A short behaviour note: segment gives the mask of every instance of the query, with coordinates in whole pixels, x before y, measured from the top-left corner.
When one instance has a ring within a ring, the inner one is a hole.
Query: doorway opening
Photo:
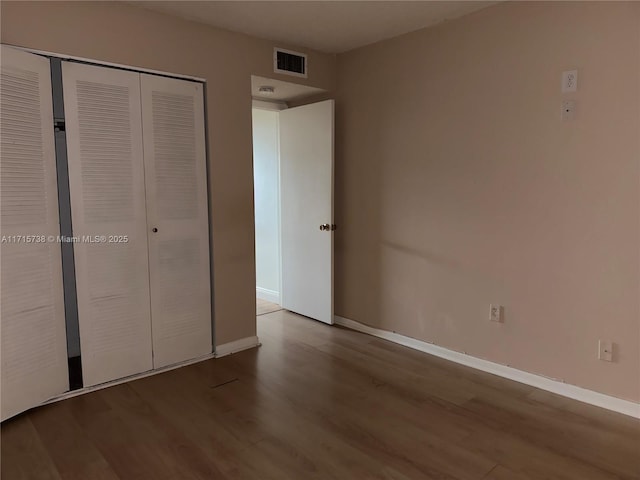
[[[312,103],[310,99],[324,93],[322,89],[252,75],[252,113],[256,275],[256,304],[258,316],[286,309],[329,323],[332,318],[333,299],[332,288],[332,232],[323,232],[317,225],[332,225],[333,215],[333,101]],[[315,270],[307,260],[315,258],[315,262],[322,258],[327,269],[322,286],[312,285],[317,279],[307,281],[301,272]],[[301,188],[310,183],[324,185],[320,197],[308,194],[310,188]],[[292,208],[308,213],[308,219],[293,218],[301,212],[292,212]],[[300,151],[297,141],[310,146],[309,151]],[[324,175],[317,176],[317,169],[324,170]],[[325,148],[310,148],[315,144]],[[304,230],[304,240],[298,230]],[[317,308],[320,303],[324,309]]]
[[[286,106],[273,102],[263,105],[255,102],[252,111],[253,141],[254,203],[255,219],[256,292],[257,314],[260,315],[273,312],[281,309],[281,270],[280,259],[281,255],[280,234],[280,190],[279,167],[278,108]]]

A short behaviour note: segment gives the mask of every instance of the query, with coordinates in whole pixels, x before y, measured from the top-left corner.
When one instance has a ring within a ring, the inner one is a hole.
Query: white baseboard
[[[261,345],[257,336],[252,336],[250,337],[246,337],[235,341],[220,345],[216,346],[215,351],[215,357],[218,358],[222,357],[245,350],[256,347]]]
[[[274,303],[280,305],[280,296],[279,292],[272,290],[267,289],[260,287],[256,287],[256,294],[257,298]]]
[[[334,316],[335,324],[380,338],[417,350],[460,364],[551,392],[560,395],[636,418],[640,418],[640,403],[621,399],[535,374],[527,372],[455,351],[396,333],[374,328],[353,320],[338,316]]]

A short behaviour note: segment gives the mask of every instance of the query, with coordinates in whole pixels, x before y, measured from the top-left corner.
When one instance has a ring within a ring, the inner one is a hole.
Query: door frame
[[[2,44],[15,49],[47,57],[54,57],[62,60],[75,61],[81,63],[106,67],[133,71],[139,73],[145,73],[193,81],[206,84],[206,79],[188,75],[169,72],[122,64],[66,54],[57,52],[53,52],[4,43]]]
[[[277,220],[278,242],[278,287],[279,307],[282,303],[282,236],[281,213],[281,166],[280,145],[279,126],[280,122],[279,113],[280,112],[289,108],[285,102],[272,102],[257,100],[253,99],[251,109],[254,109],[277,112],[276,122],[277,176],[278,180],[277,189]],[[255,213],[255,204],[254,207],[254,233],[255,231],[255,222],[256,218]],[[255,180],[253,183],[254,197],[255,199]],[[253,127],[252,129],[252,144],[253,142]]]
[[[282,308],[283,288],[283,265],[282,242],[282,200],[281,196],[282,188],[282,161],[280,139],[280,117],[279,113],[292,108],[300,107],[334,99],[318,99],[314,96],[310,96],[311,102],[307,103],[297,104],[293,107],[289,107],[284,101],[265,101],[257,99],[252,99],[252,112],[254,109],[277,112],[276,123],[277,166],[278,187],[277,196],[277,216],[278,244],[278,285],[280,304]],[[331,217],[333,222],[334,216],[334,202],[333,198],[335,193],[335,165],[332,165],[332,174],[333,178],[331,192],[332,199],[331,212]],[[333,288],[335,272],[332,265],[331,283],[332,313],[331,315],[332,321],[335,316],[333,311],[334,295]],[[254,202],[254,242],[255,240],[255,204]],[[254,182],[254,200],[255,202],[255,180]],[[330,234],[334,237],[333,228]],[[252,143],[254,137],[252,128]],[[335,147],[335,136],[334,138],[334,149]],[[333,321],[327,324],[333,324]]]

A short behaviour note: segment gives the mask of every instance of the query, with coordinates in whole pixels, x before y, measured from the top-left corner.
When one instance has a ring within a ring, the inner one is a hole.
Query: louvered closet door
[[[74,245],[83,377],[86,387],[152,369],[152,354],[144,176],[142,142],[139,74],[121,70],[63,62],[63,81],[73,233],[82,240]]]
[[[212,352],[210,294],[208,217],[203,94],[203,86],[198,83],[142,74],[141,79],[146,187],[149,234],[149,252],[154,362],[156,368],[204,355]]]
[[[3,240],[0,247],[1,277],[1,416],[3,420],[68,390],[68,373],[64,313],[60,245],[49,237],[59,236],[58,208],[49,59],[2,46],[0,62],[0,169],[1,233]]]

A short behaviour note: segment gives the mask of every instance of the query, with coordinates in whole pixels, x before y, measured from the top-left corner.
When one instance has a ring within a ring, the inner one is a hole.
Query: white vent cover
[[[276,47],[274,50],[274,72],[289,75],[300,77],[307,78],[307,55],[299,52],[296,52]]]

